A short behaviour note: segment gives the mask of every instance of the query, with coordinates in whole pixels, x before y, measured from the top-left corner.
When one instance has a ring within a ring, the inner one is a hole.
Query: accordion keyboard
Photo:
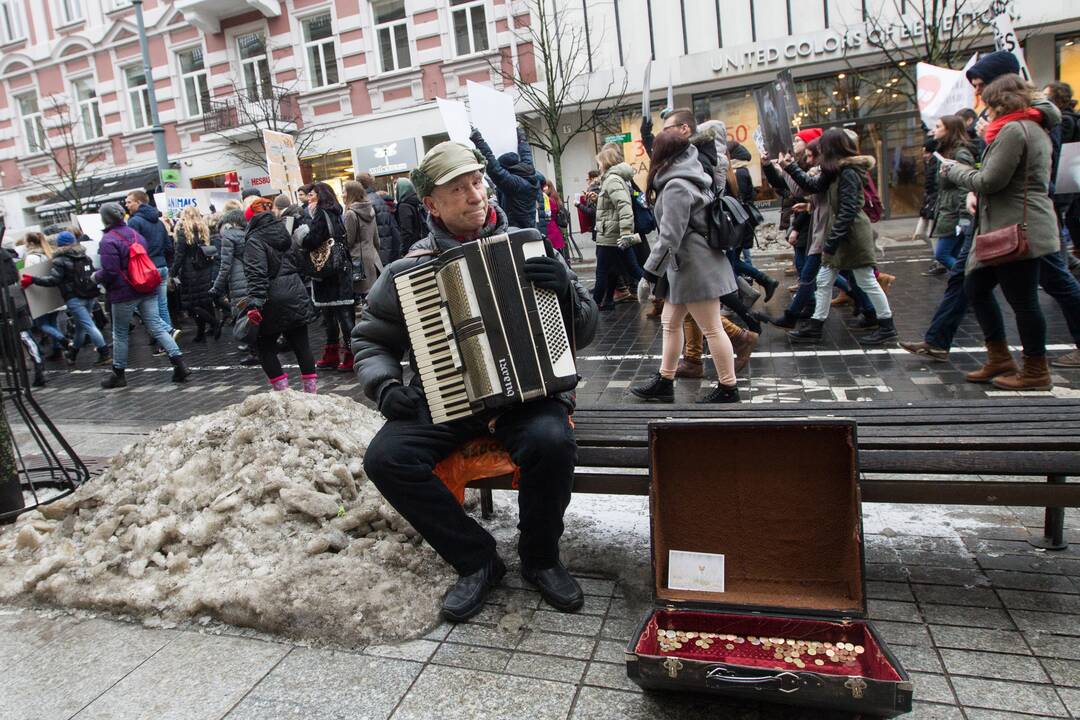
[[[441,298],[434,268],[429,267],[424,270],[395,278],[407,328],[412,339],[417,366],[432,416],[440,421],[449,421],[470,416],[472,412],[466,387],[464,374],[449,318]],[[414,342],[417,337],[424,337],[424,343]]]

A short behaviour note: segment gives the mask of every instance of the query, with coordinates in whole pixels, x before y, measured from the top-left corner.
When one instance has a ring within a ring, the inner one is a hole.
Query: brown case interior
[[[865,616],[860,504],[858,492],[856,435],[854,421],[789,420],[744,422],[746,421],[663,421],[650,424],[650,494],[655,592],[658,601],[835,614]],[[725,593],[676,590],[667,587],[669,549],[725,555]]]

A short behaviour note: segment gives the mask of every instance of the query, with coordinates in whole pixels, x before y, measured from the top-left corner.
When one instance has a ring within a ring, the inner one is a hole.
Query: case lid
[[[657,421],[650,424],[650,497],[653,564],[656,601],[669,604],[737,606],[750,609],[861,617],[866,615],[862,531],[855,421],[844,419],[784,419],[755,421],[727,420]],[[724,592],[669,588],[669,554],[671,550],[724,555]]]

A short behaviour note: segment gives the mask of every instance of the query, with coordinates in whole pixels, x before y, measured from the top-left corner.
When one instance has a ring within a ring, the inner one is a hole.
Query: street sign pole
[[[135,10],[135,15],[144,71],[144,76],[147,86],[148,100],[150,108],[151,133],[154,144],[160,184],[163,188],[166,182],[164,175],[169,168],[169,161],[164,133],[164,129],[161,125],[157,102],[148,43],[143,14],[143,0],[130,0]]]

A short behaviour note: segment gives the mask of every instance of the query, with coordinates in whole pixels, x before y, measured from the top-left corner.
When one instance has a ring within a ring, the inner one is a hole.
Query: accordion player
[[[549,244],[535,229],[508,232],[476,240],[442,252],[431,260],[393,278],[433,423],[448,422],[573,389],[577,382],[577,371],[559,300],[553,291],[535,287],[524,278],[522,267],[528,258],[554,254]]]

